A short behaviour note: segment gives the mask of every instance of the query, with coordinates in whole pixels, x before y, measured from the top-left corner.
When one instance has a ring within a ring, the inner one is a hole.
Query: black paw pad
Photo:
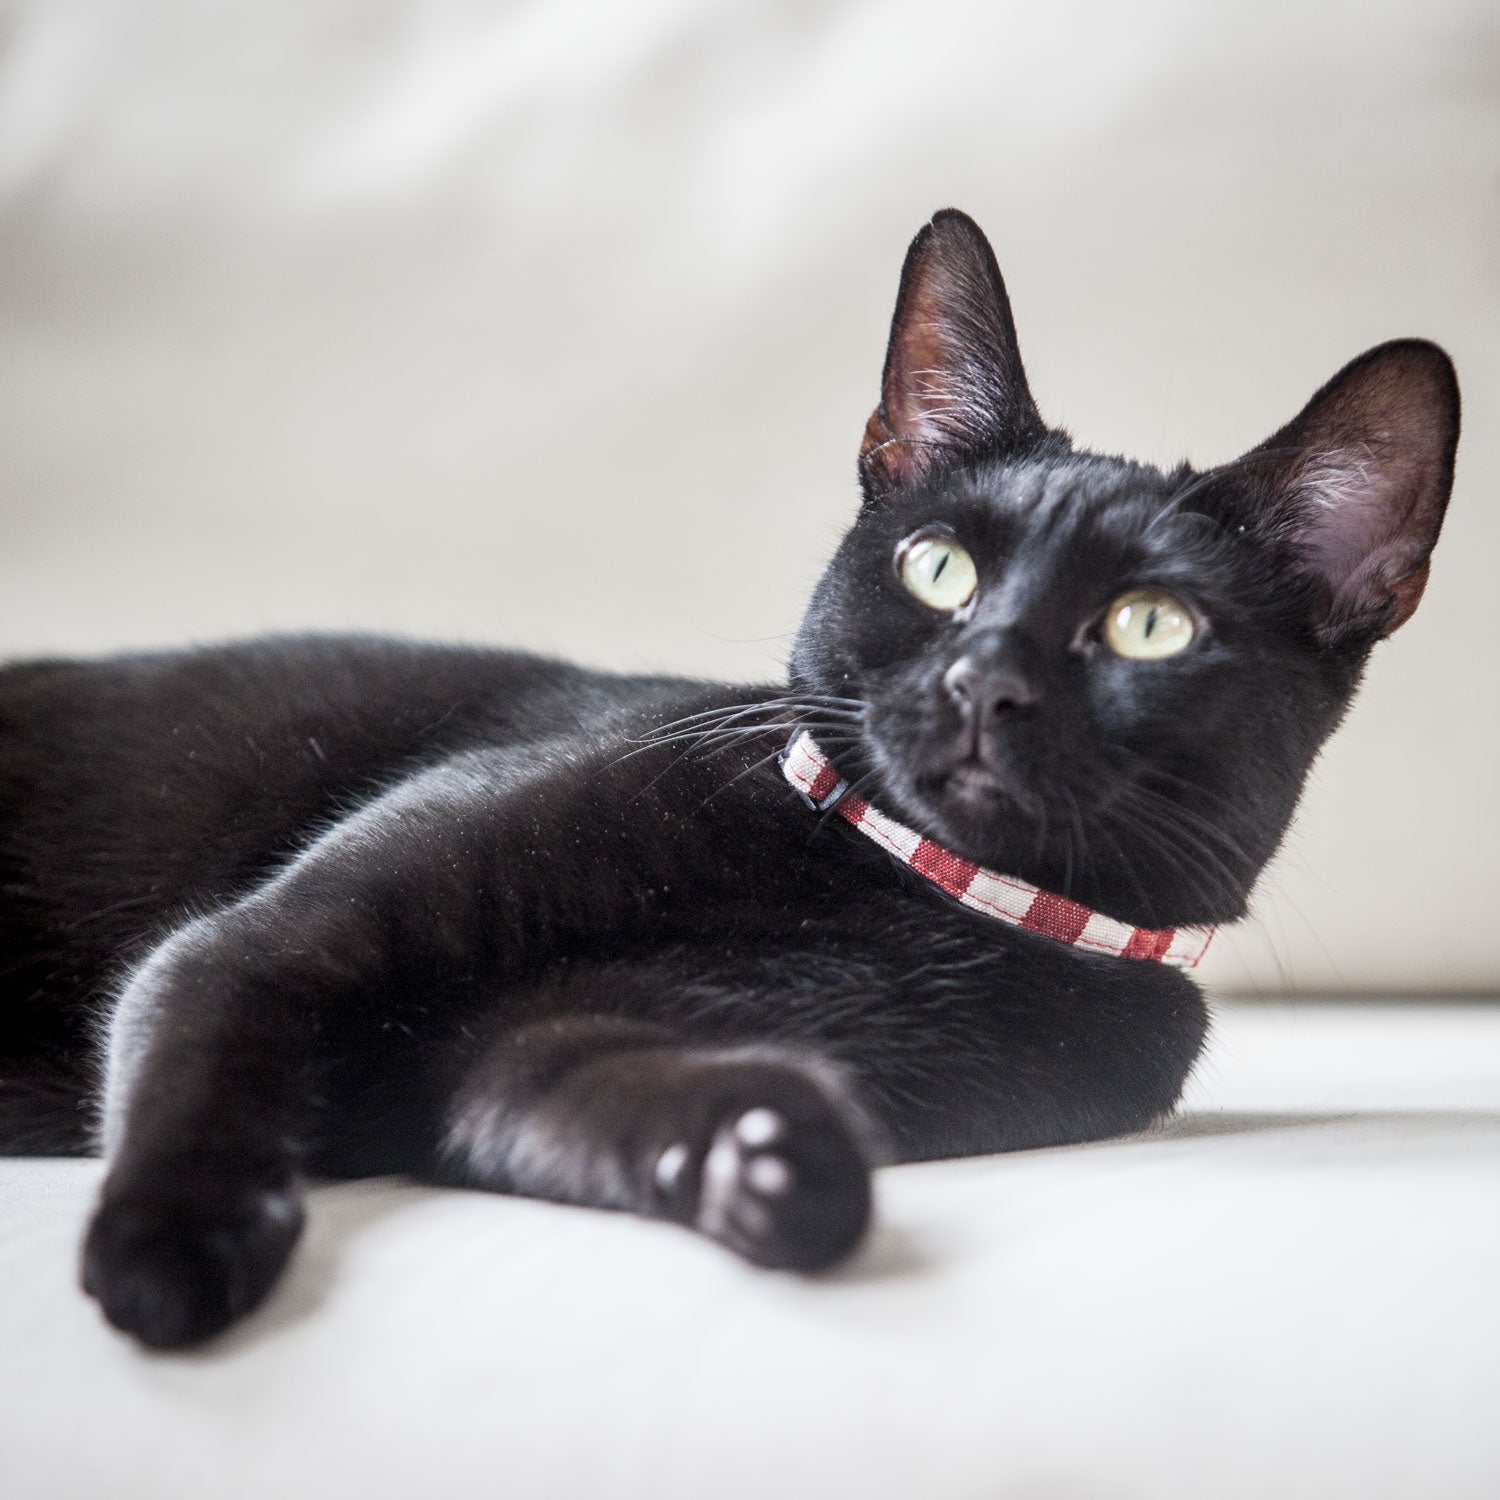
[[[760,1266],[808,1271],[823,1269],[848,1255],[862,1236],[870,1217],[870,1175],[864,1157],[845,1124],[827,1109],[797,1111],[801,1119],[765,1105],[735,1112],[714,1133],[698,1161],[692,1224]],[[663,1193],[681,1193],[692,1170],[694,1154],[685,1144],[664,1150],[657,1164],[657,1182]]]

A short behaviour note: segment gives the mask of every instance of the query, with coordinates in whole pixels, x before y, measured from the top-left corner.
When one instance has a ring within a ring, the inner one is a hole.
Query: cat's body
[[[954,1154],[1108,1134],[1148,1122],[1171,1103],[1204,1029],[1196,990],[1175,970],[1080,958],[1047,939],[974,918],[834,820],[812,815],[787,786],[772,755],[787,737],[776,727],[711,756],[641,738],[662,724],[705,711],[763,702],[775,723],[783,693],[673,679],[611,676],[532,656],[370,639],[277,640],[89,664],[37,663],[0,672],[0,700],[14,717],[5,770],[29,790],[12,837],[33,852],[25,880],[8,881],[6,951],[31,960],[3,978],[12,1080],[46,1037],[72,1058],[98,1030],[98,1000],[189,916],[289,876],[303,850],[331,860],[361,833],[336,880],[353,902],[372,884],[422,926],[452,925],[443,953],[398,955],[418,966],[384,1005],[350,1016],[351,1034],[325,1044],[341,1085],[325,1102],[312,1169],[430,1173],[443,1122],[441,1088],[422,1090],[429,1108],[388,1117],[426,1067],[450,1087],[466,1034],[501,1021],[587,1011],[692,1026],[696,1036],[764,1043],[825,1038],[873,1078],[900,1073],[917,1038],[901,1042],[897,1001],[927,1006],[911,976],[926,970],[945,995],[945,1014],[922,1022],[938,1052],[973,1020],[958,1017],[944,958],[983,966],[971,989],[987,1008],[1013,987],[1034,1007],[1040,990],[1077,986],[1080,963],[1105,990],[1156,991],[1178,1038],[1142,1030],[1140,1071],[1162,1073],[1137,1101],[1110,1099],[1109,1069],[1081,1095],[1078,1117],[1061,1100],[987,1120],[966,1100],[952,1120],[915,1127],[888,1145],[903,1156]],[[538,929],[508,952],[493,886],[510,835]],[[84,1074],[69,1108],[30,1149],[76,1151],[95,1139],[94,1082]],[[663,966],[691,984],[641,990],[633,965]],[[996,985],[1001,964],[1028,970],[1027,985]],[[1078,1013],[1077,1050],[1104,1018]],[[382,840],[397,844],[405,869],[378,861]],[[764,988],[750,977],[762,965],[778,982]],[[1051,1021],[1045,1044],[1065,1040]],[[541,998],[517,993],[546,981]]]
[[[5,735],[0,800],[7,809],[5,903],[0,909],[0,1045],[7,1060],[0,1118],[14,1120],[9,1144],[49,1152],[88,1148],[98,1136],[91,1104],[97,1092],[88,1042],[99,1035],[100,1006],[133,962],[190,916],[254,888],[354,809],[459,752],[483,748],[518,755],[567,735],[596,733],[612,719],[649,723],[670,703],[706,704],[704,686],[666,680],[615,678],[520,653],[367,638],[277,638],[185,652],[139,654],[101,662],[42,661],[0,669],[0,734]],[[36,1086],[52,1084],[58,1110],[22,1115],[18,1078],[28,1063]]]
[[[1192,981],[1165,964],[1094,955],[965,909],[829,810],[810,809],[783,777],[777,753],[807,728],[858,791],[949,849],[1146,929],[1234,919],[1284,831],[1312,758],[1347,706],[1371,645],[1414,609],[1450,483],[1458,404],[1445,357],[1425,343],[1390,344],[1355,363],[1263,450],[1203,477],[1077,454],[1035,417],[989,247],[967,219],[945,213],[913,245],[863,464],[866,506],[818,590],[794,651],[790,689],[613,676],[519,654],[357,639],[284,640],[87,664],[35,663],[0,672],[0,1148],[80,1150],[96,1124],[111,1170],[85,1255],[85,1283],[116,1324],[157,1346],[206,1338],[265,1294],[297,1237],[300,1174],[392,1172],[654,1214],[693,1224],[762,1264],[814,1268],[846,1254],[867,1224],[872,1163],[1093,1139],[1142,1127],[1171,1109],[1202,1043],[1206,1013]]]

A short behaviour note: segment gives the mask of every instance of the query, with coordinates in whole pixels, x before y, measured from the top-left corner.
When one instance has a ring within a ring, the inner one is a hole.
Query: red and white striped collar
[[[1011,876],[1002,875],[962,858],[877,810],[852,791],[806,730],[794,736],[780,760],[786,778],[815,811],[835,810],[840,817],[965,906],[993,918],[1089,952],[1192,968],[1201,960],[1215,932],[1215,927],[1137,928]]]

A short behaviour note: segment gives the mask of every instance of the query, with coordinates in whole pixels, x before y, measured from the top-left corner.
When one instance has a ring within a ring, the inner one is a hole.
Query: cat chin
[[[988,767],[973,763],[964,763],[955,768],[948,776],[943,791],[943,802],[961,808],[972,808],[976,810],[991,810],[1007,793],[1000,777]]]
[[[993,769],[976,763],[965,763],[919,784],[910,800],[920,811],[918,822],[924,832],[965,857],[982,861],[994,858],[997,852],[1014,846],[1017,821],[1031,823],[1030,799]]]
[[[944,829],[952,831],[951,841],[971,847],[980,846],[991,848],[1001,842],[1002,831],[1024,808],[1018,805],[1021,801],[992,769],[978,765],[961,765],[950,773],[932,801],[937,818]]]

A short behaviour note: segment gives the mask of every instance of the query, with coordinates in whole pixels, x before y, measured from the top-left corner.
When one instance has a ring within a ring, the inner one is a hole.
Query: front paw
[[[107,1192],[85,1239],[82,1273],[83,1289],[97,1300],[109,1321],[147,1346],[159,1349],[179,1348],[206,1341],[258,1304],[273,1284],[300,1233],[304,1213],[295,1191],[244,1188],[212,1194],[148,1191]]]
[[[734,1112],[717,1127],[701,1155],[682,1143],[667,1147],[658,1160],[655,1174],[660,1192],[684,1205],[693,1226],[760,1266],[809,1272],[825,1269],[847,1256],[861,1240],[871,1218],[871,1173],[863,1152],[845,1122],[828,1109],[790,1111],[759,1105]]]

